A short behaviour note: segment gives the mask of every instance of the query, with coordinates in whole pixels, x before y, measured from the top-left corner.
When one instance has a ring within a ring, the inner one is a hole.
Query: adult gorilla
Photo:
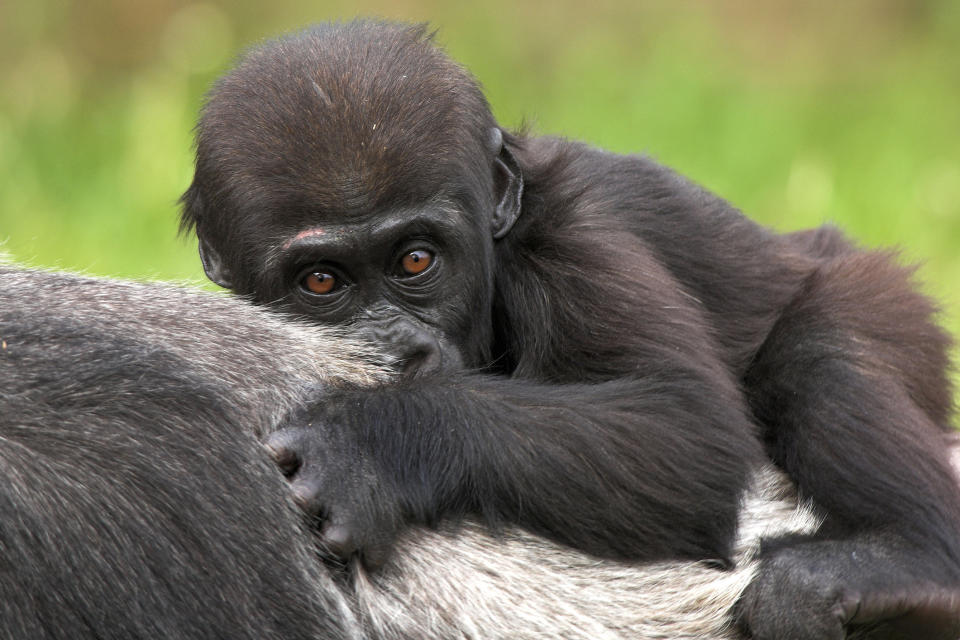
[[[758,540],[766,532],[803,532],[815,528],[810,511],[798,507],[782,477],[764,472],[744,504],[736,571],[722,571],[693,561],[632,565],[601,561],[511,528],[495,539],[475,524],[435,531],[407,529],[392,560],[373,576],[357,565],[330,572],[315,555],[313,534],[303,529],[282,477],[262,450],[256,434],[270,433],[290,409],[343,383],[368,384],[383,378],[376,353],[334,330],[295,325],[235,300],[160,284],[111,281],[0,267],[0,638],[285,638],[453,639],[458,638],[734,638],[729,610],[753,575]]]
[[[321,26],[252,51],[213,91],[199,123],[195,179],[184,197],[183,227],[196,227],[205,269],[216,283],[322,324],[352,324],[394,350],[413,379],[382,390],[344,389],[308,406],[270,440],[303,508],[322,519],[325,540],[345,557],[356,551],[372,567],[385,560],[395,534],[409,523],[429,524],[470,514],[495,524],[512,523],[598,556],[636,560],[701,559],[730,563],[741,493],[766,452],[826,514],[818,535],[780,540],[765,548],[763,570],[744,602],[744,618],[757,638],[840,638],[851,616],[882,619],[912,607],[934,623],[960,615],[946,603],[960,588],[960,499],[943,444],[952,394],[945,374],[947,337],[930,320],[932,306],[887,255],[856,250],[833,228],[781,237],[752,223],[725,202],[647,158],[617,156],[571,141],[511,134],[498,127],[474,79],[433,45],[423,27],[361,22]],[[942,637],[955,636],[955,625],[943,624]]]

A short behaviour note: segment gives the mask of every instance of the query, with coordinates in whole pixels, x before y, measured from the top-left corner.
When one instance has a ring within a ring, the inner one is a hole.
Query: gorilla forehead
[[[198,154],[210,177],[248,192],[232,194],[240,201],[290,199],[290,206],[321,207],[347,214],[398,204],[411,204],[436,195],[438,191],[480,193],[490,179],[489,165],[476,159],[493,154],[485,148],[486,133],[495,124],[486,101],[471,74],[445,56],[433,43],[424,26],[359,22],[336,26],[324,25],[274,41],[251,53],[212,90],[199,125]]]

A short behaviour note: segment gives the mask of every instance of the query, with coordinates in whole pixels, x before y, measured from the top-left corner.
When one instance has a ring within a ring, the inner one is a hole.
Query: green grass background
[[[479,77],[501,122],[582,139],[620,152],[646,152],[715,190],[756,219],[779,230],[792,230],[831,221],[868,245],[900,245],[906,260],[925,262],[919,272],[924,288],[944,302],[943,322],[956,334],[960,328],[960,171],[960,1],[912,0],[649,2],[622,0],[527,2],[492,0],[477,3],[406,0],[348,2],[291,0],[190,3],[174,1],[84,0],[0,0],[0,249],[22,262],[116,276],[203,280],[193,242],[176,238],[176,201],[191,177],[191,129],[205,89],[245,45],[313,21],[367,14],[429,22],[439,29],[439,40]]]

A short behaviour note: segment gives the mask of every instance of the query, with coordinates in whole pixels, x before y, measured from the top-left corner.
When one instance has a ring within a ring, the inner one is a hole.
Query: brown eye
[[[433,254],[426,250],[415,250],[404,255],[401,261],[401,266],[405,274],[410,275],[416,275],[425,271],[431,264],[433,260]]]
[[[330,293],[334,288],[336,284],[336,279],[332,274],[318,271],[309,274],[304,277],[301,282],[302,287],[311,293],[320,295]]]

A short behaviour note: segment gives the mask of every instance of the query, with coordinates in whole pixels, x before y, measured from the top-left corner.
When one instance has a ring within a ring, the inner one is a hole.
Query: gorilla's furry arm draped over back
[[[400,525],[476,513],[493,523],[511,522],[600,556],[646,560],[675,557],[729,560],[741,492],[765,451],[826,514],[819,534],[768,545],[763,571],[745,601],[744,616],[756,637],[838,637],[853,610],[889,615],[903,599],[920,607],[927,597],[960,588],[960,500],[943,445],[952,396],[947,379],[946,335],[931,322],[932,307],[887,254],[857,250],[834,228],[781,236],[756,225],[722,200],[645,157],[619,156],[566,140],[512,134],[498,127],[475,81],[431,43],[422,27],[360,22],[321,26],[254,50],[214,88],[198,127],[196,178],[184,197],[183,226],[196,228],[205,269],[212,280],[258,301],[323,324],[352,324],[392,349],[405,363],[408,380],[377,391],[347,389],[308,407],[270,440],[302,506],[323,518],[326,541],[346,555],[358,549],[372,566],[380,562]],[[816,613],[783,618],[784,606]]]
[[[414,527],[404,532],[390,561],[372,576],[356,565],[349,582],[320,563],[278,471],[270,463],[254,433],[269,433],[290,409],[343,383],[359,385],[383,378],[379,355],[339,331],[286,323],[240,301],[160,284],[112,281],[0,267],[0,638],[194,639],[456,640],[469,638],[650,640],[667,636],[715,640],[740,638],[730,625],[730,609],[754,574],[758,540],[763,533],[811,531],[816,523],[808,509],[798,508],[788,484],[779,474],[762,473],[744,503],[734,571],[720,571],[693,561],[639,565],[602,561],[517,530],[505,530],[495,539],[476,524],[437,532]]]

